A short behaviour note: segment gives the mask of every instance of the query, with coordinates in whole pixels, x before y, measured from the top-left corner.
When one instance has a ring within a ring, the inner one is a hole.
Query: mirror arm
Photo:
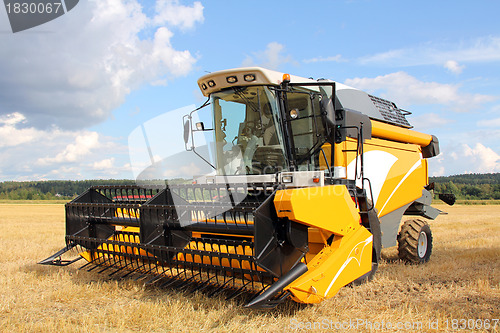
[[[205,162],[209,165],[215,170],[216,170],[216,167],[211,163],[203,157],[203,156],[196,152],[195,148],[193,145],[192,150],[193,152]]]
[[[185,146],[186,151],[191,151],[193,152],[214,169],[216,170],[216,167],[213,165],[208,161],[201,155],[196,151],[194,141],[194,131],[192,128],[192,116],[194,112],[196,112],[201,109],[210,104],[210,95],[205,102],[199,107],[195,109],[188,114],[183,116],[184,128],[184,132]],[[191,135],[191,147],[188,148],[189,135],[190,137]],[[186,131],[190,131],[187,134]]]

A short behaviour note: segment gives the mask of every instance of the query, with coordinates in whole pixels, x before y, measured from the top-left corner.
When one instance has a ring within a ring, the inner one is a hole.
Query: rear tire
[[[411,220],[405,221],[397,238],[398,244],[398,255],[401,260],[414,264],[420,264],[429,261],[432,251],[432,233],[430,227],[426,221],[419,219],[415,219]]]

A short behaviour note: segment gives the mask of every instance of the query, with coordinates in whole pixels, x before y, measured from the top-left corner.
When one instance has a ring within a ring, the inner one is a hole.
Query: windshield
[[[283,171],[288,164],[285,158],[282,133],[279,125],[280,121],[276,96],[266,86],[253,86],[251,87],[236,87],[220,92],[212,94],[212,103],[214,114],[214,122],[216,149],[216,159],[217,175],[248,175],[271,174]]]

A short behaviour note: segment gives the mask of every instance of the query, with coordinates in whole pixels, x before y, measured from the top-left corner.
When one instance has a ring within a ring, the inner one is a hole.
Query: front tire
[[[432,251],[432,233],[430,227],[427,222],[421,219],[416,219],[405,221],[397,238],[398,246],[399,258],[404,261],[414,264],[420,264],[429,261]]]

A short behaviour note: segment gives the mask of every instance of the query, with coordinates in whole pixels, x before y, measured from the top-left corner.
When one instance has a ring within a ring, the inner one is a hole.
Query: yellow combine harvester
[[[184,136],[186,150],[198,155],[215,169],[210,174],[194,179],[193,184],[160,186],[94,186],[66,205],[66,247],[40,263],[64,266],[84,257],[88,269],[135,276],[163,286],[168,285],[191,290],[204,290],[210,295],[229,290],[228,298],[242,294],[251,295],[248,307],[271,307],[290,297],[296,302],[317,303],[336,294],[341,287],[351,283],[360,283],[371,278],[377,269],[381,248],[398,244],[400,258],[413,263],[427,262],[431,254],[432,238],[428,223],[416,217],[400,226],[403,215],[421,216],[430,219],[436,218],[440,211],[432,207],[426,159],[439,154],[438,140],[434,136],[413,131],[405,117],[408,113],[391,102],[333,81],[306,79],[256,67],[220,71],[200,77],[198,84],[207,101],[202,107],[211,108],[212,119],[206,123],[193,121],[196,110],[184,117]],[[195,134],[204,133],[214,138],[212,162],[202,157],[194,142]],[[81,250],[79,259],[61,260],[61,254],[74,247]]]

